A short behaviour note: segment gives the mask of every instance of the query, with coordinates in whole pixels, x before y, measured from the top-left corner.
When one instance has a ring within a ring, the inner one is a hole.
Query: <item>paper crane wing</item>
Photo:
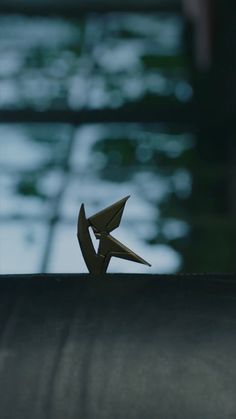
[[[142,258],[135,253],[130,249],[124,245],[119,241],[112,236],[110,235],[105,235],[101,237],[101,238],[98,250],[98,253],[104,255],[105,257],[109,256],[109,259],[113,256],[124,259],[151,266],[151,265]]]
[[[92,227],[94,227],[98,232],[102,232],[104,231],[108,233],[112,231],[117,228],[120,224],[125,205],[127,200],[128,200],[129,196],[127,196],[114,204],[97,213],[88,219],[88,221]]]

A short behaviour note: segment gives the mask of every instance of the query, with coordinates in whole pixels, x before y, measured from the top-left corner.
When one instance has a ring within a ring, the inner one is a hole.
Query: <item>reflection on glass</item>
[[[23,222],[15,221],[11,220],[10,222],[0,223],[0,272],[10,274],[22,274],[27,273],[40,272],[41,268],[41,262],[46,242],[46,237],[47,225],[43,222],[35,222],[31,221]]]
[[[120,227],[113,235],[150,262],[152,267],[148,272],[168,273],[184,270],[192,271],[229,270],[235,265],[232,253],[233,233],[233,221],[222,211],[221,197],[214,196],[214,203],[210,194],[221,178],[221,171],[209,166],[198,159],[196,152],[197,143],[193,135],[173,126],[144,126],[132,124],[88,125],[77,129],[67,126],[57,124],[40,128],[36,125],[27,126],[3,127],[6,141],[11,140],[16,143],[14,158],[6,153],[5,166],[3,160],[1,167],[1,202],[0,209],[1,247],[5,249],[1,253],[1,272],[12,272],[22,260],[21,271],[87,272],[81,256],[76,236],[76,221],[79,208],[82,202],[86,203],[86,210],[88,216],[127,195],[131,195]],[[110,266],[110,272],[147,272],[146,267],[114,259]],[[204,212],[200,209],[205,190],[209,190],[209,199],[204,202]],[[19,150],[22,146],[25,151],[22,156]],[[213,235],[217,224],[218,236]],[[215,251],[209,252],[210,246]],[[28,250],[32,243],[32,249]]]
[[[222,182],[224,191],[227,182],[222,180],[223,169],[212,161],[201,161],[198,143],[194,134],[180,126],[142,125],[142,109],[173,103],[178,106],[192,99],[193,93],[189,78],[189,69],[182,41],[183,20],[173,14],[146,15],[117,13],[111,13],[78,19],[38,18],[17,16],[5,17],[0,15],[0,109],[33,109],[40,112],[55,109],[89,109],[114,108],[135,103],[140,105],[136,124],[85,125],[78,128],[61,124],[0,125],[0,186],[1,190],[0,213],[0,269],[3,273],[44,271],[53,272],[86,272],[76,237],[76,219],[81,202],[85,202],[88,216],[127,195],[131,195],[120,228],[113,234],[152,264],[152,269],[116,259],[112,260],[110,272],[160,272],[228,270],[235,269],[233,221],[224,210],[225,201],[215,191]],[[212,146],[208,139],[203,139],[211,152]]]
[[[188,232],[187,223],[180,219],[172,217],[166,220],[160,229],[161,217],[160,204],[173,194],[181,193],[185,196],[191,193],[191,176],[186,168],[176,170],[176,159],[181,158],[184,153],[191,151],[194,143],[191,135],[168,130],[164,132],[156,127],[143,128],[138,125],[110,125],[84,126],[74,132],[67,126],[18,126],[12,127],[2,126],[7,144],[12,140],[11,151],[15,149],[14,158],[10,152],[6,154],[5,165],[2,166],[2,189],[4,204],[1,209],[2,220],[9,222],[12,218],[19,221],[15,233],[20,235],[20,220],[25,223],[27,219],[33,222],[43,222],[52,227],[54,232],[49,238],[51,253],[41,255],[46,261],[47,270],[58,271],[57,262],[62,271],[75,272],[79,270],[86,270],[81,258],[79,263],[79,249],[76,237],[76,219],[81,202],[86,202],[87,212],[92,213],[114,202],[125,195],[131,194],[132,197],[128,203],[124,219],[120,228],[116,233],[116,237],[141,254],[152,262],[151,272],[174,272],[181,267],[181,256],[168,243],[168,239],[185,236]],[[114,261],[111,265],[110,271],[144,272],[146,267]],[[23,255],[28,245],[26,240],[20,238]],[[69,138],[72,137],[72,146],[68,150]],[[78,255],[71,260],[72,253]],[[20,149],[25,151],[22,155]],[[162,239],[158,238],[161,233]]]
[[[126,103],[152,101],[153,104],[166,101],[185,102],[192,98],[192,90],[188,78],[186,68],[187,63],[181,45],[183,23],[181,19],[173,15],[145,15],[117,13],[107,15],[91,16],[86,19],[72,20],[49,18],[29,18],[20,16],[10,17],[0,17],[0,108],[20,108],[29,107],[39,110],[45,110],[52,107],[62,109],[69,107],[73,109],[85,108],[116,108]]]

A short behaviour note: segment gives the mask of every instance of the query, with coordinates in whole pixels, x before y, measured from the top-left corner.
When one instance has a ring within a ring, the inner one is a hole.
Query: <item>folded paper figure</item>
[[[80,210],[78,218],[78,222],[77,235],[83,256],[89,272],[95,274],[101,274],[105,273],[111,258],[113,256],[151,266],[150,264],[140,257],[127,247],[110,235],[110,232],[116,229],[120,224],[125,204],[129,197],[128,196],[97,213],[91,217],[87,219],[85,213],[84,204],[82,204]],[[95,251],[89,231],[89,227],[92,227],[95,237],[100,241],[97,253]]]

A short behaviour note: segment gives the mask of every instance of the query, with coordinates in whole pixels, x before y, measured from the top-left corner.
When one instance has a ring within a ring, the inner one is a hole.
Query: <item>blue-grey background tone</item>
[[[222,211],[223,195],[218,194],[217,187],[227,175],[228,161],[204,161],[198,151],[198,131],[190,124],[166,122],[142,123],[142,111],[148,106],[154,109],[161,106],[189,107],[194,103],[195,95],[191,57],[186,46],[186,23],[183,16],[174,12],[164,13],[124,13],[90,14],[76,18],[5,15],[0,15],[0,110],[20,111],[30,109],[42,113],[51,110],[85,110],[120,109],[126,105],[138,103],[137,123],[106,123],[72,124],[59,121],[51,123],[0,123],[1,200],[0,205],[0,220],[1,246],[0,273],[59,272],[86,272],[76,237],[76,223],[80,205],[84,201],[87,214],[91,215],[127,195],[132,195],[127,203],[120,228],[113,235],[152,264],[152,268],[113,258],[109,267],[109,272],[172,273],[182,271],[234,271],[233,247],[235,242],[234,215],[227,210]],[[211,148],[215,147],[210,134],[206,141]]]

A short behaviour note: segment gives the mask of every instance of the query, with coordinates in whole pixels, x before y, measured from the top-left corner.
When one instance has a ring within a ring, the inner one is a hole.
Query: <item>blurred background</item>
[[[92,0],[1,0],[0,9],[0,253],[0,273],[65,272],[86,272],[76,237],[77,214],[83,201],[88,216],[130,194],[120,226],[113,235],[152,264],[151,268],[115,258],[111,260],[109,272],[171,273],[180,272],[236,272],[236,5],[234,0],[128,0],[124,1]]]

